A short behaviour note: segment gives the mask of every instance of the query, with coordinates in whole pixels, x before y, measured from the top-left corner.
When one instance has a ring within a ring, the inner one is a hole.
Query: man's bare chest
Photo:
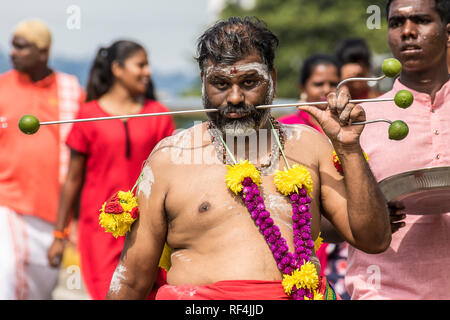
[[[204,232],[211,229],[237,225],[252,222],[251,218],[242,198],[228,189],[225,181],[226,167],[222,165],[212,166],[191,166],[184,168],[180,168],[179,175],[184,175],[171,184],[165,202],[166,213],[170,228],[177,231],[190,232]],[[288,198],[277,191],[273,182],[273,175],[262,176],[262,182],[260,189],[265,205],[271,216],[281,229],[292,230],[292,207]]]

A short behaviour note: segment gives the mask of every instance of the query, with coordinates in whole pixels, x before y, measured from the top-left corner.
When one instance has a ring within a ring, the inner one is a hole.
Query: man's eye
[[[415,24],[426,24],[430,22],[430,21],[424,18],[417,17],[417,18],[412,19]]]
[[[397,19],[393,20],[390,20],[389,22],[389,26],[390,28],[394,28],[398,27],[402,25],[402,21]]]
[[[256,82],[257,81],[251,80],[245,80],[243,83],[244,86],[247,87],[251,87],[255,86]]]
[[[227,88],[228,84],[226,82],[218,81],[216,82],[214,82],[214,86],[219,89],[223,89]]]

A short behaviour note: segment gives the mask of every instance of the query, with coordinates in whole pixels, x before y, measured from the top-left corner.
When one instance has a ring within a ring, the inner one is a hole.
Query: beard
[[[258,105],[267,104],[271,104],[273,99],[271,92],[268,92],[264,99],[263,103],[257,104],[257,105],[243,103],[236,105],[228,103],[226,107],[218,107],[219,112],[207,113],[207,116],[214,126],[218,128],[224,134],[228,136],[249,136],[254,134],[266,124],[270,116],[270,109],[256,109],[255,107]],[[211,105],[210,101],[205,91],[202,96],[203,105],[207,109],[212,109],[217,107]],[[233,119],[226,116],[232,113],[236,113],[246,115],[240,118]]]

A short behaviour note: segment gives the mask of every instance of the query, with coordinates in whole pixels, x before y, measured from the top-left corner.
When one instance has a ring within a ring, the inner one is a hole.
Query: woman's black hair
[[[125,61],[136,52],[140,50],[145,50],[143,46],[135,42],[127,40],[120,40],[115,42],[109,47],[99,49],[90,70],[86,91],[87,91],[86,101],[89,101],[98,99],[110,89],[114,81],[114,77],[111,70],[111,65],[115,60],[119,65],[123,66]],[[145,97],[152,100],[156,100],[153,83],[150,78]]]
[[[307,81],[311,76],[317,66],[322,65],[331,65],[335,66],[337,71],[338,77],[340,77],[340,68],[338,60],[334,56],[327,54],[321,53],[317,53],[319,54],[314,54],[305,59],[302,66],[300,70],[300,76],[299,81],[301,86],[304,87]]]
[[[341,66],[350,63],[356,63],[361,64],[371,70],[371,53],[369,48],[365,40],[361,38],[348,38],[339,43],[336,49],[336,55],[341,65]]]

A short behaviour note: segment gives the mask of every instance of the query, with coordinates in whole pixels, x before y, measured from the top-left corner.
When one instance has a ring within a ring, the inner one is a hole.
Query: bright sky
[[[209,25],[215,21],[223,0],[91,0],[14,0],[10,1],[2,0],[3,4],[0,13],[0,50],[8,52],[10,48],[11,33],[18,22],[24,19],[38,18],[47,23],[53,34],[53,41],[52,54],[77,59],[86,57],[91,58],[100,45],[107,45],[119,38],[130,38],[143,44],[149,51],[151,66],[161,71],[188,71],[197,70],[194,61],[196,39]]]

